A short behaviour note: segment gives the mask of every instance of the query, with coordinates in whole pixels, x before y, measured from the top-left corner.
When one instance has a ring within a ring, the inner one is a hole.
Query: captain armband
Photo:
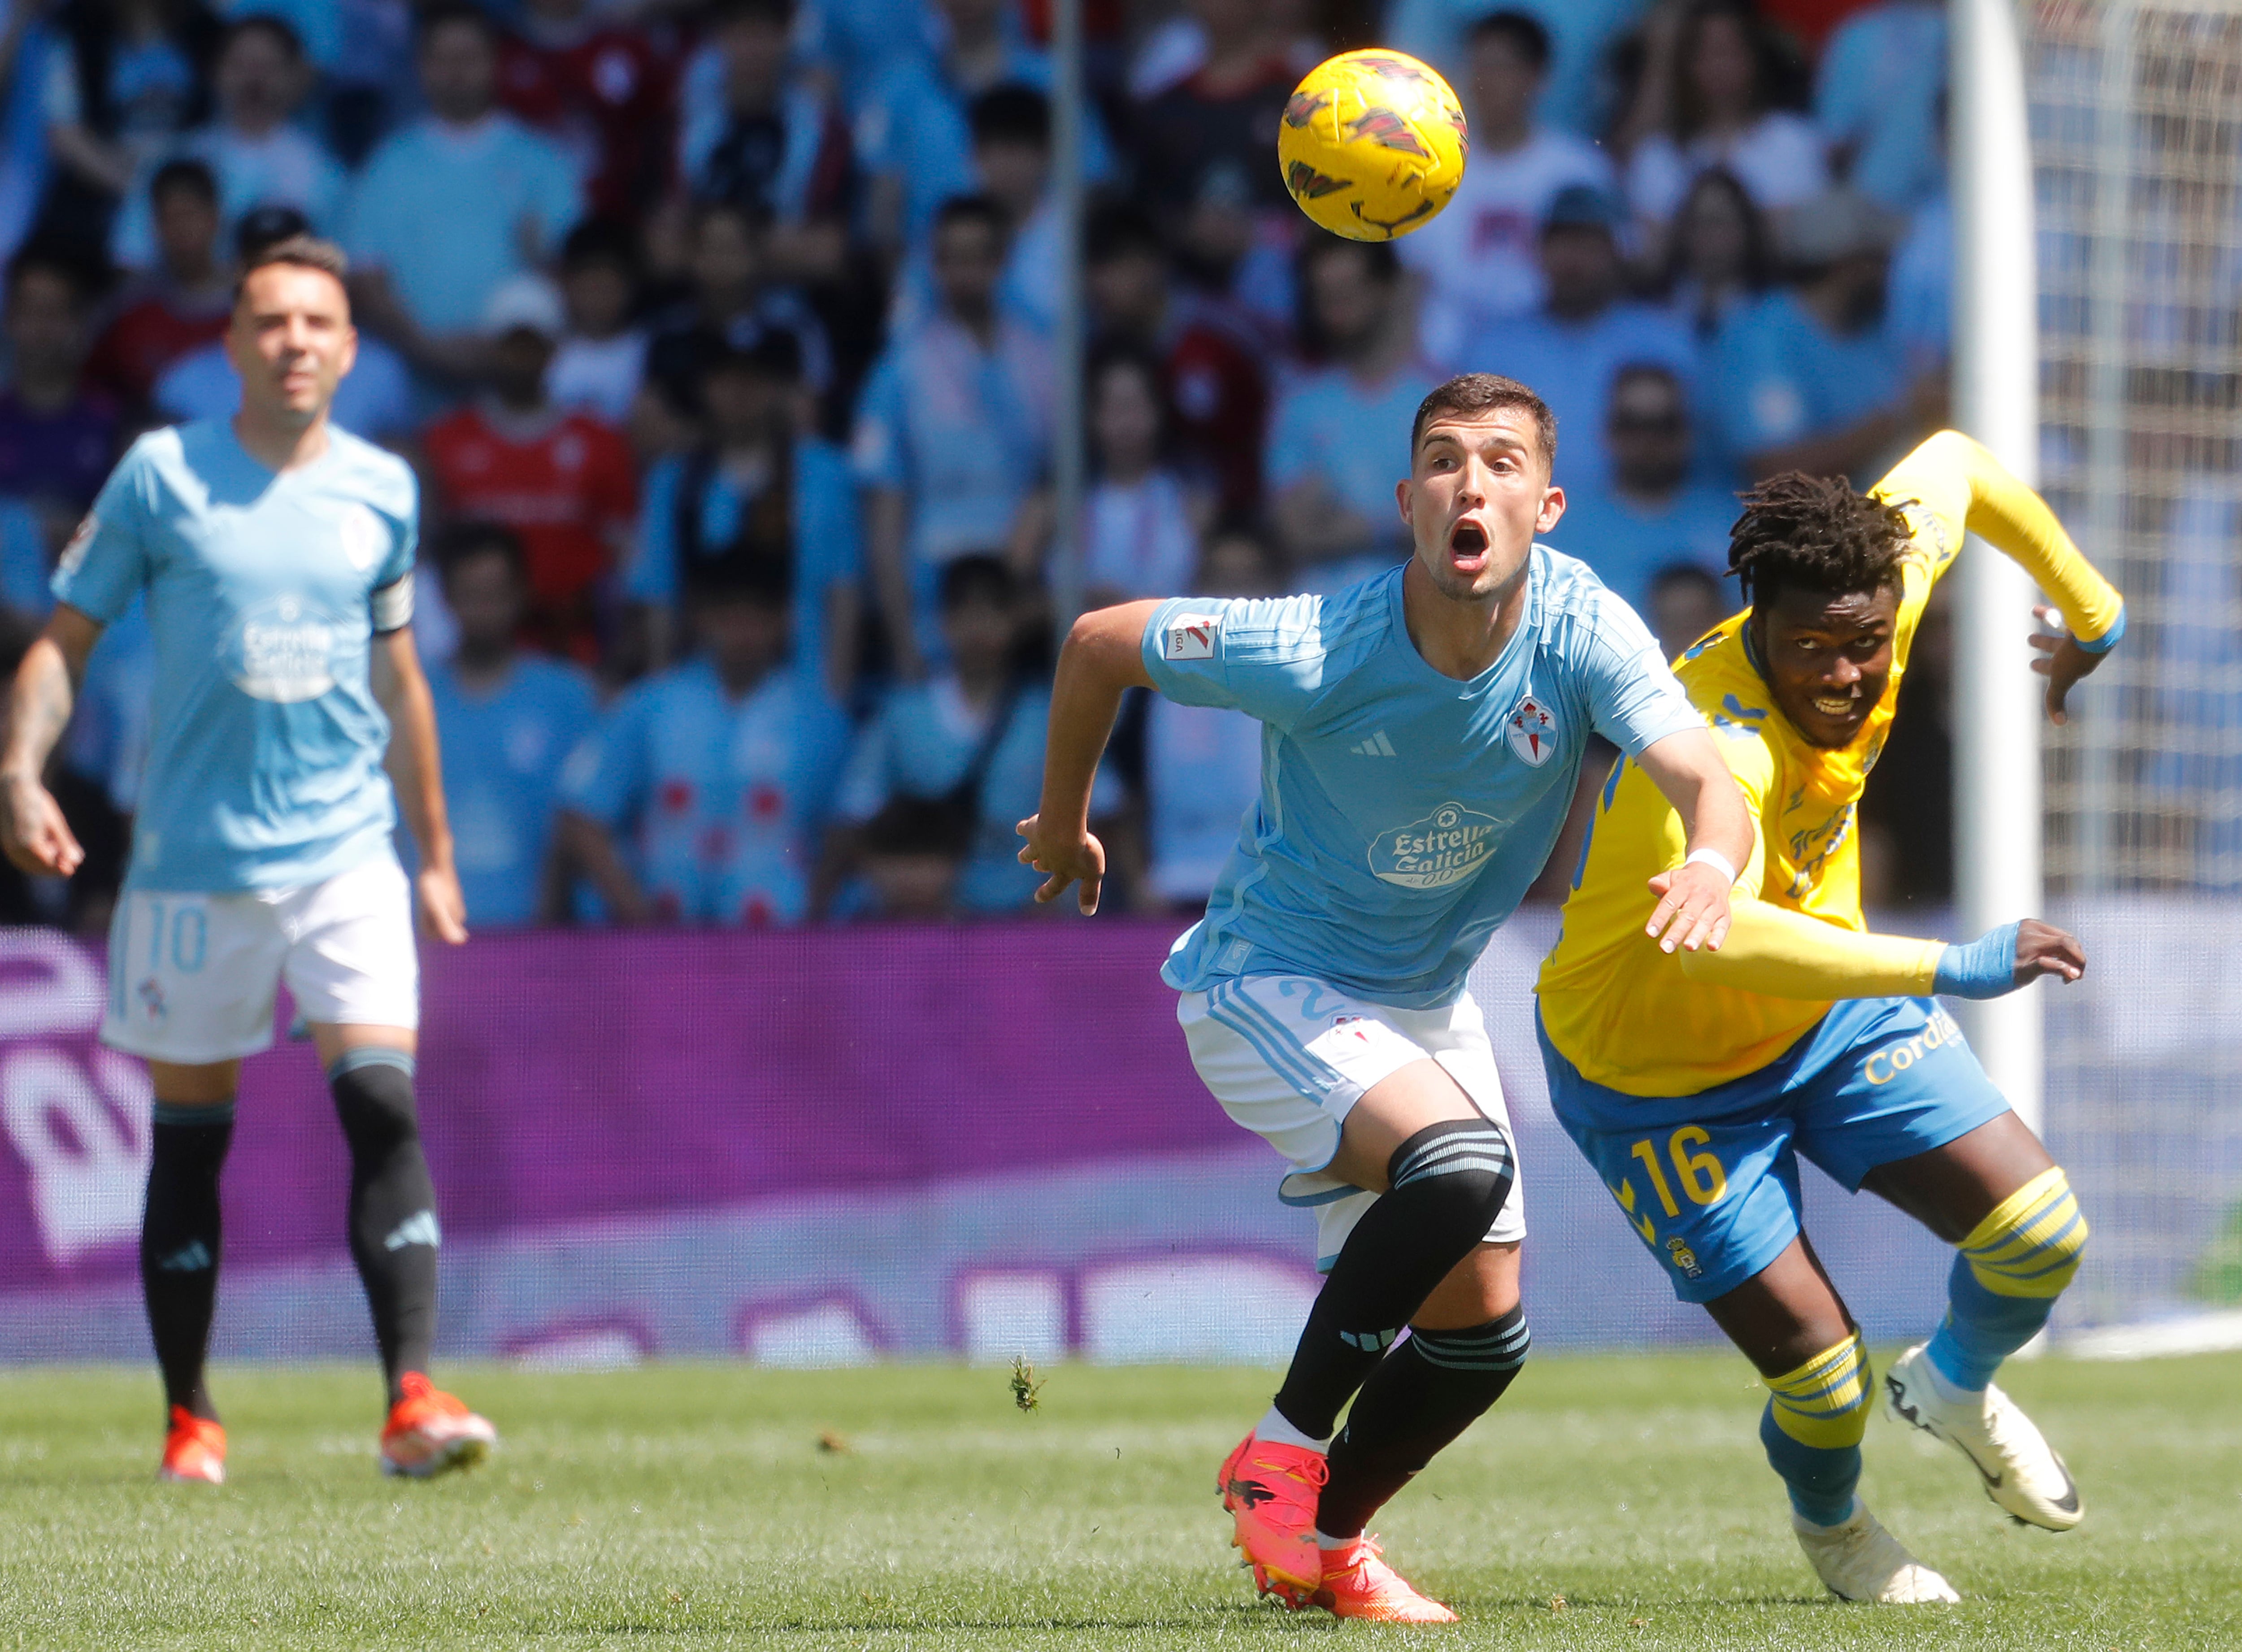
[[[409,573],[397,580],[373,591],[369,599],[372,628],[378,635],[397,631],[409,625],[413,621],[414,580]]]

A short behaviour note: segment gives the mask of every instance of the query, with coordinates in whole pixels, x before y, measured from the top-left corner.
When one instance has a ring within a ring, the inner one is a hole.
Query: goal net
[[[2094,966],[2086,983],[2049,1004],[2047,1118],[2054,1145],[2090,1199],[2096,1234],[2088,1269],[2058,1323],[2091,1346],[2096,1326],[2151,1326],[2103,1337],[2110,1347],[2242,1342],[2242,518],[2237,386],[2242,386],[2242,6],[2043,0],[2033,13],[2031,67],[2041,275],[2043,480],[2053,504],[2128,599],[2127,641],[2090,682],[2076,718],[2048,740],[2047,866],[2051,897],[2088,939]]]

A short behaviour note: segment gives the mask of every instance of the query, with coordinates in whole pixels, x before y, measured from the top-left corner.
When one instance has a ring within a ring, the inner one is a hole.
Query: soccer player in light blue
[[[1223,1466],[1218,1484],[1262,1590],[1342,1616],[1423,1622],[1453,1619],[1386,1568],[1363,1529],[1369,1515],[1500,1397],[1524,1359],[1528,1336],[1519,1303],[1515,1151],[1482,1017],[1464,988],[1470,966],[1542,868],[1564,818],[1591,732],[1620,745],[1688,822],[1689,860],[1642,918],[1667,949],[1719,945],[1728,925],[1728,890],[1755,840],[1742,796],[1641,621],[1578,562],[1534,542],[1557,524],[1565,495],[1549,482],[1556,432],[1546,403],[1515,380],[1473,373],[1435,387],[1417,409],[1398,506],[1413,546],[1409,561],[1327,596],[1134,602],[1084,615],[1063,650],[1054,690],[1041,811],[1019,825],[1047,902],[1078,880],[1083,910],[1095,910],[1105,858],[1086,823],[1096,765],[1125,688],[1146,686],[1187,704],[1238,708],[1264,722],[1262,789],[1203,919],[1176,943],[1165,970],[1197,1070],[1228,1113],[1291,1161],[1279,1197],[1317,1212],[1319,1266],[1328,1273],[1275,1404]]]
[[[244,396],[234,419],[161,430],[139,439],[114,472],[64,555],[53,583],[57,606],[15,677],[0,772],[0,847],[26,872],[69,876],[84,858],[42,777],[103,630],[143,598],[156,652],[153,730],[129,870],[111,934],[104,1043],[147,1059],[155,1100],[141,1263],[150,1323],[170,1410],[164,1478],[222,1481],[225,1442],[203,1373],[221,1249],[218,1179],[231,1138],[241,1058],[271,1044],[277,985],[285,978],[313,1035],[352,1155],[347,1235],[370,1304],[391,1401],[379,1457],[384,1472],[422,1476],[480,1460],[495,1440],[491,1425],[430,1384],[440,1232],[413,1095],[419,993],[411,888],[392,846],[399,800],[422,856],[416,893],[428,930],[449,944],[467,939],[430,702],[410,630],[417,507],[413,473],[399,460],[329,423],[329,408],[356,346],[339,252],[301,236],[268,247],[246,264],[228,334]]]

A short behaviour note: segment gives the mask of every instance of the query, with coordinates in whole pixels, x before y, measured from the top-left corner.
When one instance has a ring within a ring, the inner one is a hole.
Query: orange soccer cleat
[[[454,1396],[435,1388],[425,1374],[407,1372],[401,1381],[404,1396],[393,1407],[381,1436],[380,1465],[384,1474],[426,1479],[451,1469],[468,1467],[482,1461],[498,1443],[494,1427]]]
[[[1366,1534],[1343,1548],[1326,1551],[1322,1555],[1322,1581],[1312,1597],[1313,1604],[1322,1606],[1337,1618],[1421,1624],[1457,1622],[1457,1614],[1420,1593],[1384,1562],[1375,1540]]]
[[[174,1406],[170,1410],[170,1425],[158,1471],[159,1480],[178,1482],[221,1484],[225,1481],[225,1430],[217,1420],[195,1417],[183,1407]]]
[[[1329,1474],[1325,1454],[1302,1447],[1260,1440],[1250,1433],[1221,1467],[1218,1484],[1224,1506],[1234,1517],[1233,1545],[1244,1552],[1259,1593],[1274,1595],[1294,1610],[1304,1607],[1322,1577],[1322,1558],[1314,1541],[1314,1523],[1319,1494]]]

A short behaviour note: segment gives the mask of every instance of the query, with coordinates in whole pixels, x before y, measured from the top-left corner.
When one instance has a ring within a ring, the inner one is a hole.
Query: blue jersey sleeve
[[[799,790],[802,801],[802,824],[808,829],[817,829],[835,810],[835,795],[849,754],[850,727],[846,716],[824,694],[813,676],[801,678],[801,695],[805,704],[797,727],[800,743],[795,755]]]
[[[1655,639],[1633,609],[1611,592],[1600,590],[1580,621],[1580,657],[1592,726],[1631,758],[1668,735],[1705,725],[1663,657]]]
[[[1242,710],[1262,722],[1289,730],[1320,689],[1326,655],[1321,634],[1322,597],[1299,595],[1278,599],[1177,598],[1159,605],[1146,627],[1141,648],[1144,663],[1158,691],[1180,703]]]
[[[900,488],[907,487],[909,475],[906,402],[900,364],[891,350],[875,364],[861,398],[851,441],[850,465],[858,481],[866,486]]]
[[[648,476],[641,512],[635,552],[625,577],[626,594],[633,601],[651,605],[664,605],[675,600],[678,584],[676,523],[682,467],[674,455],[658,461]]]
[[[646,795],[649,766],[650,695],[641,688],[627,695],[573,751],[561,774],[562,797],[567,807],[614,831],[637,814]]]
[[[798,579],[810,589],[818,591],[860,578],[862,570],[862,533],[856,487],[846,461],[837,451],[822,443],[804,443],[797,451],[798,487],[795,500],[800,550]]]
[[[150,581],[152,567],[148,539],[157,479],[144,447],[145,439],[134,446],[113,472],[63,554],[50,584],[53,595],[104,627],[116,621]]]

